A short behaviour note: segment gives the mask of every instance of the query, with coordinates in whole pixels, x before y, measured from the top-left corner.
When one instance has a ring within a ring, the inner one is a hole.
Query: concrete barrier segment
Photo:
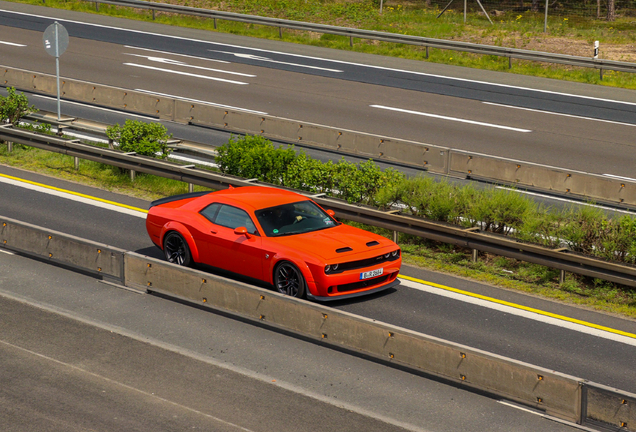
[[[113,278],[123,283],[124,277],[124,250],[80,238],[0,216],[0,247],[37,257],[46,260],[70,266],[98,275]]]
[[[594,383],[584,383],[584,399],[586,399],[583,423],[590,422],[596,422],[606,426],[613,426],[612,430],[631,431],[636,431],[636,394],[633,394],[609,387]]]
[[[126,286],[136,289],[145,289],[242,316],[298,334],[413,368],[417,370],[494,394],[542,410],[551,415],[571,421],[580,419],[580,379],[513,360],[380,322],[333,309],[323,305],[293,298],[262,288],[252,286],[193,269],[188,269],[133,253],[125,253]]]
[[[570,195],[626,205],[636,205],[636,182],[622,179],[593,174],[519,161],[453,151],[451,155],[450,173],[463,176],[482,179],[550,191],[564,195]]]

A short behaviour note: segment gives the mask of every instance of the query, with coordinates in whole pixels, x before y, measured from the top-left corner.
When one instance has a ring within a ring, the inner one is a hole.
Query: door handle
[[[213,230],[211,230],[209,231],[213,234],[217,234],[217,231]]]

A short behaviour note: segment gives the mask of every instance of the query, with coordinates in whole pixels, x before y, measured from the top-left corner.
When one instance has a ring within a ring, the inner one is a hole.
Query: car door
[[[264,255],[262,251],[262,239],[252,219],[246,211],[227,204],[214,203],[202,210],[201,214],[211,222],[209,233],[206,233],[203,239],[205,252],[205,259],[203,260],[206,264],[256,279],[263,280],[263,263]],[[239,227],[247,227],[248,234],[235,234],[234,230]]]

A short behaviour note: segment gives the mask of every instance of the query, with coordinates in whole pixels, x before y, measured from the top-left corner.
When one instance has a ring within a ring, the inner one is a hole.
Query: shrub
[[[33,105],[29,106],[27,97],[23,93],[17,94],[14,87],[8,87],[7,90],[8,94],[7,97],[0,96],[0,123],[10,123],[17,126],[22,118],[27,115],[38,111]]]
[[[127,120],[122,127],[118,124],[108,127],[106,131],[107,136],[119,145],[119,149],[125,152],[135,152],[140,155],[156,157],[163,159],[167,158],[171,150],[168,146],[168,140],[173,137],[161,123],[147,123],[140,121]]]
[[[293,147],[275,149],[270,141],[260,136],[247,136],[241,137],[232,137],[228,143],[218,148],[216,160],[221,171],[228,174],[246,178],[254,178],[277,185],[283,184],[284,175],[287,169],[297,157]]]

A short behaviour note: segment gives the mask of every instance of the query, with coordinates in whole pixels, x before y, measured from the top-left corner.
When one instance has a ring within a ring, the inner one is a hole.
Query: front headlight
[[[396,250],[394,251],[390,254],[394,257],[398,256],[399,252],[399,250]]]
[[[390,257],[390,253],[388,253],[384,255],[384,258],[387,259]]]
[[[330,265],[326,265],[324,271],[326,272],[324,273],[329,273],[331,269],[331,266]]]

